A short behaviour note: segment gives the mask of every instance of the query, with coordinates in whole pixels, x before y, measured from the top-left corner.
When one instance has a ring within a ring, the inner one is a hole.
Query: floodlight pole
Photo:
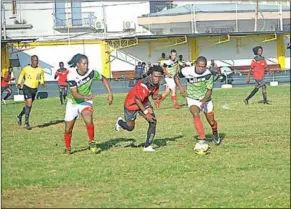
[[[2,24],[3,30],[3,37],[5,41],[7,39],[6,26],[6,20],[5,13],[5,9],[3,1],[1,3],[1,8],[2,12],[1,13],[3,13],[3,26]],[[2,22],[2,14],[1,15],[1,24]],[[2,27],[1,30],[2,32]]]
[[[258,12],[259,2],[260,1],[256,0],[256,5],[255,18],[255,29],[253,30],[257,31],[258,25]]]

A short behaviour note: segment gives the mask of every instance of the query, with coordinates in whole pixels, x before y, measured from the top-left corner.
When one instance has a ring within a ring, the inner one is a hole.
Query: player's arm
[[[17,83],[17,88],[20,89],[21,89],[21,85],[24,79],[26,72],[26,68],[23,68],[19,76]]]
[[[142,112],[144,116],[146,119],[147,120],[150,122],[154,122],[156,120],[153,116],[153,115],[148,112],[148,110],[146,110],[143,104],[141,99],[137,96],[135,98],[135,102],[136,104]]]
[[[101,80],[103,83],[108,93],[108,101],[109,105],[111,105],[113,100],[113,96],[110,85],[107,79],[102,75]]]
[[[152,95],[152,99],[155,100],[161,99],[162,95],[160,93],[159,95],[159,90],[156,90]]]
[[[54,79],[57,79],[58,75],[58,70],[55,74]]]
[[[43,88],[44,86],[44,82],[45,84],[44,77],[44,71],[42,68],[40,75],[40,83],[42,86]]]
[[[171,75],[167,69],[167,64],[165,63],[164,62],[163,69],[164,74],[168,76],[169,77],[171,77]]]
[[[253,59],[252,62],[250,66],[250,68],[248,72],[246,83],[249,84],[250,82],[250,76],[252,71],[255,66],[255,62]]]
[[[181,78],[185,77],[184,76],[182,72],[183,71],[178,71],[176,75],[174,77],[175,81],[178,86],[180,90],[180,94],[183,96],[185,96],[185,90],[182,85],[180,79]]]

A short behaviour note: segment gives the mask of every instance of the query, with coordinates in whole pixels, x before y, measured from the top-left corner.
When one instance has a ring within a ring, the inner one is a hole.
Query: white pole
[[[238,32],[238,2],[236,2],[236,32]]]
[[[191,33],[193,34],[194,33],[193,22],[193,4],[191,4],[191,18],[190,16],[191,20]]]
[[[196,5],[194,1],[194,32],[197,33],[197,29],[196,20]]]
[[[5,11],[5,7],[3,1],[1,3],[1,7],[3,8],[0,8],[4,10],[2,11],[3,13],[3,29],[4,37],[3,37],[5,41],[7,37],[6,28],[6,22]],[[2,16],[1,14],[1,18],[2,20]],[[2,21],[1,22],[2,24]]]
[[[283,31],[283,18],[282,5],[283,4],[281,0],[279,3],[280,3],[280,30]]]

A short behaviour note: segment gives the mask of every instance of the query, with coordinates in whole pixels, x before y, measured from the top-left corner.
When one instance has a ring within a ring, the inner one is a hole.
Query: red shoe
[[[178,104],[174,104],[174,108],[179,109],[182,107],[182,106]]]

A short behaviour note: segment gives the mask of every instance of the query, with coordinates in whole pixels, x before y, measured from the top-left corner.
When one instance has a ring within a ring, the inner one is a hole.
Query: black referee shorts
[[[22,89],[25,100],[30,99],[32,99],[33,102],[37,93],[37,90],[39,89],[35,88],[31,88],[25,85],[24,84]]]

